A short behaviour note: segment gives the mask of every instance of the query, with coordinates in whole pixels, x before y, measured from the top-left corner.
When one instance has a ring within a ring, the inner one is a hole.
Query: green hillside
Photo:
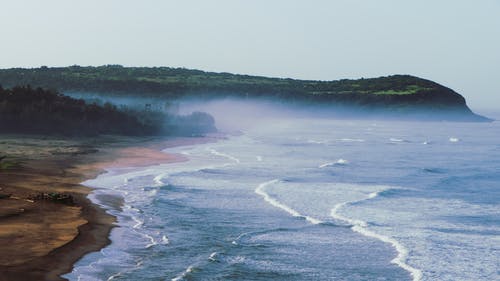
[[[25,85],[56,89],[62,92],[97,93],[154,97],[173,99],[192,97],[199,99],[211,99],[225,97],[278,99],[290,103],[332,105],[339,106],[353,106],[358,108],[374,110],[384,110],[389,113],[407,114],[417,110],[424,110],[437,113],[453,112],[453,114],[473,119],[482,119],[471,112],[462,96],[450,89],[431,81],[408,75],[395,75],[385,77],[353,80],[321,81],[286,79],[210,72],[180,68],[158,67],[124,67],[117,65],[93,67],[72,66],[68,67],[46,67],[27,69],[17,68],[0,70],[0,85],[6,86]]]

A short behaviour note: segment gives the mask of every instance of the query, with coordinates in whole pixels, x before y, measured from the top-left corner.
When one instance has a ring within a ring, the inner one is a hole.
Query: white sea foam
[[[392,142],[408,142],[406,140],[397,138],[390,138],[389,140]]]
[[[114,274],[110,276],[107,280],[107,281],[111,281],[118,277],[119,277],[123,274],[120,272],[115,274]]]
[[[158,244],[154,239],[153,237],[147,234],[144,234],[144,235],[148,240],[149,238],[150,243],[148,243],[145,247],[145,248],[149,248],[153,246],[158,245]]]
[[[339,139],[336,141],[345,142],[365,142],[365,140],[363,139],[357,139],[345,138],[341,138],[343,139]]]
[[[167,245],[165,244],[170,244],[170,241],[166,235],[163,235],[161,240],[162,244]]]
[[[270,204],[283,210],[295,217],[300,217],[305,219],[311,223],[314,224],[318,224],[323,223],[322,221],[309,216],[303,215],[298,212],[290,207],[278,201],[265,192],[265,188],[268,186],[279,182],[278,178],[273,180],[262,183],[255,189],[255,193],[256,193],[262,196],[266,202],[270,203]]]
[[[449,140],[451,142],[458,142],[461,140],[458,138],[454,137],[450,137]]]
[[[213,261],[213,262],[217,261],[216,257],[218,253],[216,252],[212,252],[214,253],[211,253],[208,259],[209,261]]]
[[[339,159],[334,163],[336,164],[343,165],[348,164],[348,161],[344,159]]]
[[[330,167],[334,165],[336,163],[334,162],[329,162],[322,164],[317,167],[321,168]]]
[[[338,213],[341,208],[345,206],[353,203],[371,199],[377,197],[380,192],[372,192],[364,199],[356,201],[351,201],[338,204],[334,206],[331,210],[331,215],[334,219],[344,221],[351,225],[352,230],[361,234],[365,236],[374,238],[386,243],[390,244],[395,248],[398,253],[397,257],[390,261],[407,271],[412,275],[413,281],[420,281],[422,278],[422,274],[421,270],[413,267],[406,263],[408,256],[408,250],[400,243],[392,237],[382,235],[369,230],[366,222],[349,218]]]
[[[222,153],[214,149],[207,149],[213,154],[219,156],[224,157],[233,161],[238,164],[240,163],[240,160],[237,158],[233,156],[228,154]]]
[[[357,161],[368,157],[375,162],[385,152],[377,147],[368,147],[364,145],[382,140],[388,143],[391,137],[405,138],[425,149],[426,157],[417,157],[415,166],[427,167],[426,161],[434,161],[432,148],[428,139],[422,138],[419,130],[396,127],[381,126],[361,136],[366,139],[366,143],[356,143],[351,139],[338,140],[339,136],[356,136],[363,131],[363,127],[350,126],[312,127],[308,124],[293,131],[283,131],[273,128],[272,135],[268,132],[257,135],[259,142],[250,146],[246,143],[229,141],[225,145],[206,144],[191,148],[175,148],[188,151],[190,162],[174,164],[166,169],[158,167],[138,170],[123,170],[100,177],[89,185],[107,190],[96,189],[92,194],[106,194],[121,195],[129,191],[123,200],[128,204],[140,208],[150,203],[149,193],[143,191],[142,187],[149,179],[149,186],[154,186],[154,177],[168,170],[171,177],[162,181],[171,183],[202,182],[204,187],[237,194],[234,186],[250,188],[252,193],[262,179],[283,178],[293,175],[293,181],[265,187],[263,191],[281,203],[300,213],[328,222],[334,220],[329,213],[336,207],[333,213],[339,215],[336,220],[352,227],[352,231],[375,238],[397,252],[393,255],[395,266],[398,262],[402,269],[408,264],[422,270],[423,275],[412,272],[413,280],[496,280],[497,270],[498,231],[489,220],[467,224],[462,220],[452,221],[459,211],[467,220],[471,215],[469,207],[451,206],[446,200],[436,202],[413,198],[414,192],[368,201],[364,204],[336,204],[366,198],[376,198],[378,189],[353,186],[327,189],[321,187],[339,179],[349,181],[351,176],[309,172],[311,168],[328,161],[334,162],[342,154],[351,155],[348,159],[362,168],[369,162]],[[150,242],[134,232],[149,233],[159,244],[163,234],[148,232],[149,220],[142,228],[131,229],[137,222],[130,218],[131,214],[140,219],[151,214],[112,210],[123,227],[115,228],[113,232],[127,235],[112,235],[113,244],[107,247],[116,253],[103,255],[97,252],[77,264],[69,279],[90,280],[104,280],[124,267],[131,268],[136,260],[125,255],[119,249],[139,249]],[[332,140],[337,144],[326,151],[323,145],[305,144],[307,137],[294,142],[304,146],[285,146],[281,144],[299,135],[309,135],[318,140],[325,139]],[[448,142],[451,150],[458,143],[451,141],[450,137],[472,139],[471,135],[458,136],[446,128],[437,128],[436,133],[429,131],[433,139]],[[384,182],[392,173],[385,174],[380,178],[370,170],[360,169],[360,174],[352,174],[358,182]],[[230,173],[213,175],[200,173],[193,177],[184,175],[207,165],[213,168],[230,166]],[[238,166],[234,160],[214,155],[206,147],[211,147],[239,158],[245,165]],[[181,273],[190,263],[184,255],[175,256],[180,266],[175,276]],[[180,187],[165,198],[189,198]],[[230,242],[235,245],[247,243],[247,237],[241,236]],[[477,214],[498,214],[498,210],[487,213],[483,207]],[[262,198],[254,193],[249,205]],[[274,208],[265,202],[263,206],[255,203],[256,208]],[[392,146],[408,146],[408,143],[394,142]],[[484,230],[478,230],[476,224],[491,227]],[[258,162],[256,155],[263,155],[266,161]],[[214,258],[226,261],[226,257],[220,254]],[[156,245],[155,250],[169,250]],[[204,262],[213,250],[205,253]],[[134,252],[141,254],[150,252],[145,250]],[[484,136],[477,134],[477,143]],[[235,201],[241,197],[234,196],[229,199]],[[177,279],[191,279],[191,275]],[[456,192],[450,188],[450,197]],[[406,149],[394,153],[407,153]],[[359,260],[360,266],[364,265],[364,260]],[[296,261],[300,267],[300,255]],[[294,157],[283,158],[291,153]],[[156,261],[151,260],[154,269]],[[387,165],[393,164],[389,158]],[[140,176],[150,176],[144,179]]]
[[[307,141],[307,143],[318,144],[325,144],[328,142],[324,140],[313,140],[311,139]]]
[[[155,183],[159,186],[165,185],[166,184],[162,181],[167,175],[166,173],[162,173],[162,174],[155,176],[154,179],[153,179]]]
[[[194,271],[194,266],[190,265],[192,266],[189,266],[186,270],[176,277],[171,279],[173,281],[179,281],[185,279],[190,273]]]
[[[134,229],[140,228],[144,223],[144,221],[143,221],[138,218],[134,216],[131,217],[134,222],[136,222],[133,226]]]
[[[343,159],[338,159],[338,160],[334,162],[330,162],[322,164],[317,167],[321,168],[330,167],[337,165],[345,165],[349,163],[347,160]]]
[[[233,245],[239,245],[238,242],[243,236],[247,235],[247,233],[243,233],[239,235],[236,239],[231,242]]]
[[[256,160],[260,162],[263,160],[262,156],[256,156]]]

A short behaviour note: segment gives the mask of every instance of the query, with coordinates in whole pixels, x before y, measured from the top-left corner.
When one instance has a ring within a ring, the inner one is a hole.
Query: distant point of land
[[[362,111],[371,115],[410,119],[428,118],[436,120],[471,121],[492,121],[474,113],[468,107],[464,98],[453,90],[432,81],[409,75],[394,75],[385,77],[362,79],[347,79],[332,81],[299,80],[201,71],[182,68],[158,67],[125,67],[118,65],[108,65],[95,67],[74,65],[67,67],[14,68],[0,70],[0,85],[11,87],[19,85],[28,85],[50,89],[55,89],[63,93],[95,93],[118,96],[132,96],[161,98],[167,100],[176,100],[188,98],[207,100],[223,98],[260,99],[274,100],[295,105],[322,106],[334,109],[349,108]]]

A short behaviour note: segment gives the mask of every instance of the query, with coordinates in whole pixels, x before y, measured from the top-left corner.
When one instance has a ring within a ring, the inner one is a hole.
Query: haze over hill
[[[140,136],[197,136],[216,131],[214,120],[210,115],[200,112],[192,112],[186,115],[182,115],[164,110],[149,110],[142,108],[122,106],[118,107],[109,102],[98,102],[72,98],[53,91],[48,91],[41,88],[34,89],[30,87],[14,87],[10,89],[4,89],[0,86],[0,133],[11,133],[72,136],[93,136],[105,134]]]
[[[488,119],[473,113],[468,107],[465,100],[461,95],[446,87],[431,81],[408,75],[397,75],[367,79],[327,81],[301,80],[209,72],[180,68],[158,67],[125,67],[118,65],[110,65],[95,67],[75,66],[66,67],[17,68],[0,70],[0,84],[5,86],[28,85],[35,87],[53,88],[68,94],[78,93],[81,97],[103,94],[117,96],[153,97],[168,100],[179,100],[192,99],[204,101],[225,98],[272,100],[288,104],[303,106],[318,106],[344,117],[360,115],[409,119],[422,119],[468,121],[487,121]]]

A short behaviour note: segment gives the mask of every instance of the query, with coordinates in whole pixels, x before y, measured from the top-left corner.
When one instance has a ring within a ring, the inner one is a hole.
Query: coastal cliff
[[[86,93],[91,94],[100,93],[109,95],[126,96],[156,97],[171,100],[189,98],[207,100],[222,98],[268,99],[286,103],[304,105],[319,105],[341,110],[346,108],[360,110],[371,115],[393,117],[406,119],[419,118],[438,120],[469,121],[490,121],[490,119],[477,115],[470,110],[462,96],[451,89],[432,81],[408,75],[395,75],[384,77],[364,79],[327,81],[302,80],[208,72],[180,68],[158,67],[123,67],[119,65],[107,65],[96,67],[71,66],[67,67],[46,67],[26,69],[18,68],[0,70],[0,85],[8,87],[19,85],[30,85],[34,87],[52,88],[64,93]]]

